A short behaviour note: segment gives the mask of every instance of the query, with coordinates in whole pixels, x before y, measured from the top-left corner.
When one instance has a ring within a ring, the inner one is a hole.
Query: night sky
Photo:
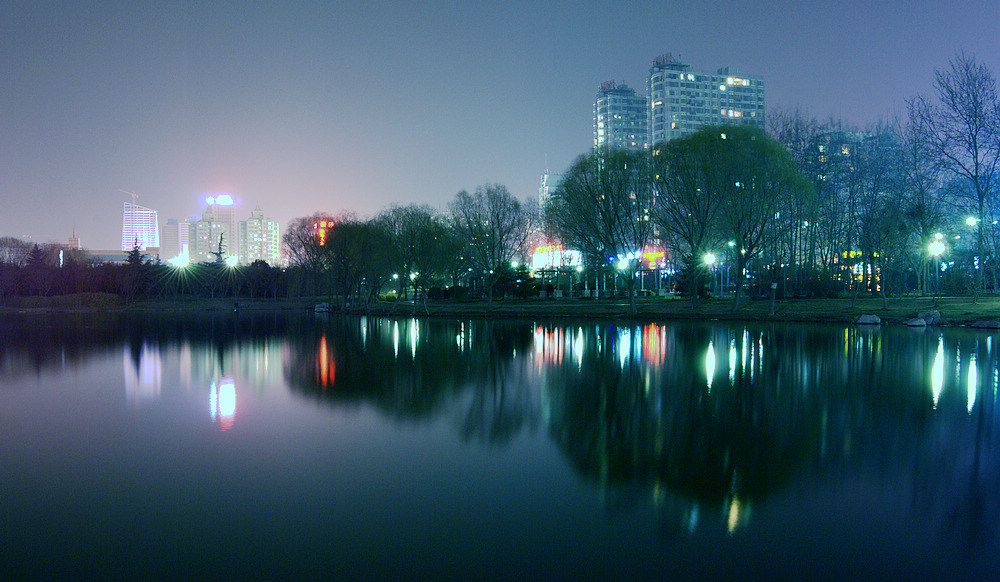
[[[123,190],[137,192],[139,204],[158,210],[161,220],[200,215],[206,193],[229,190],[242,203],[241,220],[257,204],[284,227],[291,218],[322,210],[369,216],[392,204],[426,203],[441,208],[460,190],[499,181],[520,199],[535,195],[544,168],[560,172],[592,145],[592,99],[603,80],[623,81],[644,95],[646,74],[654,56],[668,52],[703,71],[728,66],[765,79],[767,108],[799,108],[820,119],[835,117],[859,126],[905,113],[905,98],[932,91],[933,73],[963,49],[1000,74],[1000,2],[972,0],[950,3],[903,0],[888,2],[723,1],[626,3],[608,2],[291,2],[67,2],[11,1],[0,4],[0,236],[30,237],[35,242],[66,242],[74,226],[85,248],[115,248],[120,244]]]

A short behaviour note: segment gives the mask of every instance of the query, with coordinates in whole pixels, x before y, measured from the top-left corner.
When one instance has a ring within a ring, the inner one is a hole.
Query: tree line
[[[933,95],[907,99],[905,119],[884,120],[859,129],[835,120],[822,122],[800,111],[770,111],[766,130],[747,125],[711,126],[640,152],[599,148],[578,157],[565,172],[556,190],[538,204],[519,200],[498,183],[456,193],[445,214],[420,204],[396,205],[370,218],[319,213],[292,220],[282,237],[289,267],[282,270],[262,262],[234,269],[215,261],[182,269],[133,257],[124,265],[92,265],[80,254],[66,250],[58,267],[51,248],[28,245],[15,239],[0,239],[0,297],[102,291],[131,299],[150,296],[261,297],[326,296],[343,304],[369,305],[382,298],[431,298],[536,294],[541,285],[524,267],[535,244],[553,243],[582,252],[585,272],[565,285],[579,287],[606,275],[622,281],[634,309],[637,277],[653,276],[696,300],[710,289],[732,293],[734,311],[746,296],[824,296],[877,294],[883,297],[913,291],[979,294],[1000,289],[1000,189],[995,178],[1000,154],[1000,103],[992,70],[962,52],[934,76]],[[663,258],[649,264],[647,254]]]
[[[645,249],[663,249],[677,275],[676,286],[696,298],[720,269],[727,269],[736,310],[744,293],[821,296],[940,291],[974,294],[1000,289],[1000,192],[995,175],[1000,154],[1000,107],[993,72],[963,52],[935,75],[934,95],[909,98],[906,119],[881,121],[859,130],[837,121],[820,122],[799,111],[779,111],[769,114],[767,132],[747,125],[710,127],[641,152],[600,149],[577,158],[543,209],[546,229],[564,243],[585,252],[590,266],[619,269],[633,283]]]

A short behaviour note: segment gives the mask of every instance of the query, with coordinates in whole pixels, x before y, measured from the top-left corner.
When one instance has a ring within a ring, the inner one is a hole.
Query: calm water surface
[[[722,324],[650,324],[431,321],[274,315],[224,315],[181,318],[54,314],[0,317],[0,576],[178,577],[219,578],[311,576],[329,578],[769,578],[778,577],[991,579],[1000,563],[1000,456],[997,335],[957,330]]]

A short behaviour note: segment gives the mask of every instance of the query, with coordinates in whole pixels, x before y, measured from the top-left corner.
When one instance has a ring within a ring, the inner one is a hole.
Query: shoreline
[[[726,321],[852,324],[862,315],[877,315],[883,324],[901,325],[921,312],[939,311],[942,316],[938,326],[968,326],[977,322],[1000,320],[1000,296],[981,297],[975,303],[971,297],[932,297],[908,296],[892,298],[825,299],[809,298],[776,300],[774,314],[770,316],[768,300],[744,299],[738,311],[732,311],[733,298],[702,299],[694,306],[689,298],[666,297],[636,299],[636,313],[630,313],[628,301],[623,300],[570,298],[517,300],[513,299],[495,300],[490,307],[485,301],[467,302],[381,302],[361,308],[332,309],[328,313],[393,317],[589,319],[636,321]],[[325,298],[264,299],[212,299],[144,300],[126,304],[105,298],[85,297],[73,302],[73,296],[38,298],[20,305],[0,304],[0,314],[23,313],[215,313],[312,312]]]

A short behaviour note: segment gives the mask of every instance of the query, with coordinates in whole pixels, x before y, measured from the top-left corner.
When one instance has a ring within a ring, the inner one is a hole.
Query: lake
[[[961,329],[706,323],[617,324],[605,321],[419,320],[272,313],[211,315],[13,314],[0,316],[0,567],[9,577],[172,578],[318,577],[343,579],[818,578],[990,579],[1000,564],[1000,454],[997,334]]]

